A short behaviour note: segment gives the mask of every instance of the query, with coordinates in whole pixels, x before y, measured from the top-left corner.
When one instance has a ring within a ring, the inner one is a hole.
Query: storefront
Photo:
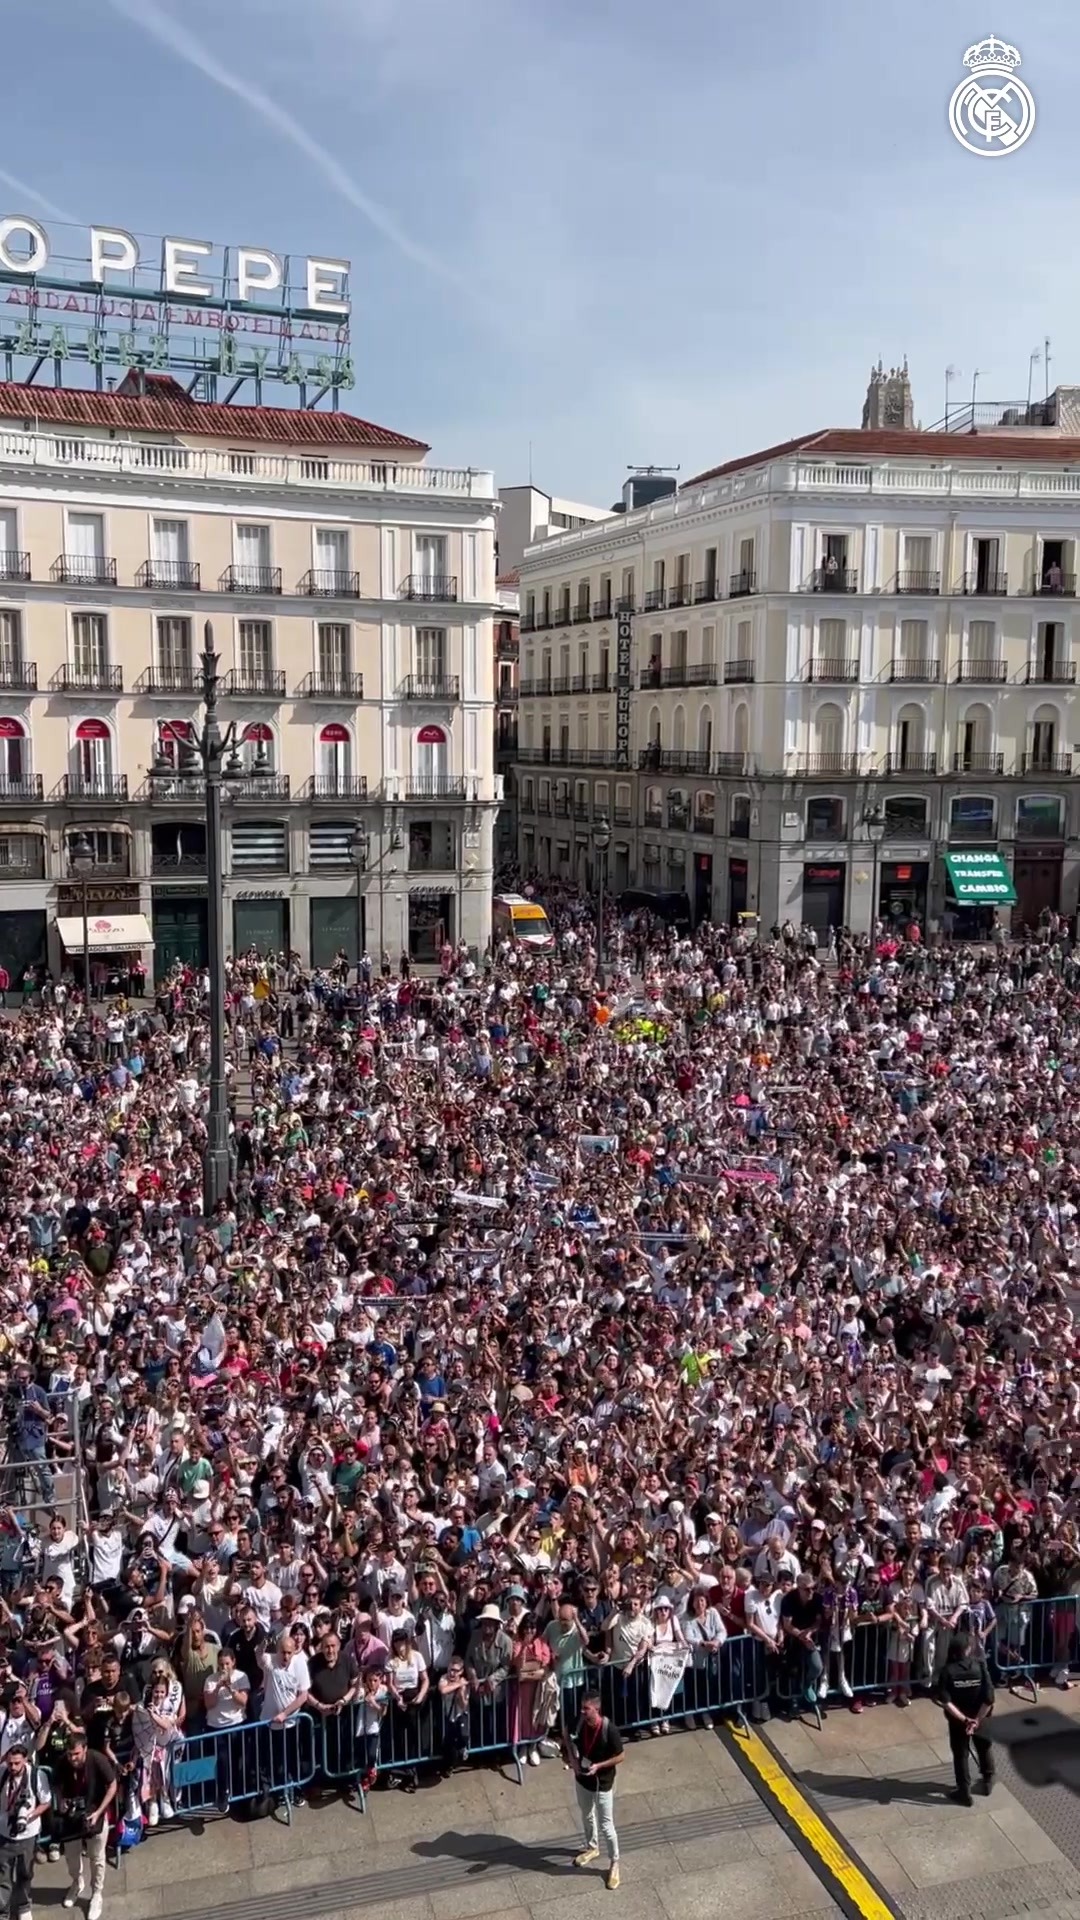
[[[888,926],[900,929],[916,920],[925,931],[929,880],[929,861],[884,861],[880,867],[878,915]]]
[[[748,889],[748,861],[744,858],[730,858],[728,864],[729,898],[727,920],[729,925],[734,926],[738,924],[739,918],[747,909]]]
[[[106,915],[91,907],[84,922],[83,915],[58,917],[56,923],[65,965],[70,966],[77,980],[83,979],[87,954],[92,988],[98,993],[131,991],[133,963],[141,962],[149,978],[152,972],[153,935],[146,917],[140,913]]]
[[[846,866],[809,864],[803,866],[802,899],[802,924],[813,927],[819,935],[827,935],[830,929],[838,929],[845,924]]]
[[[694,884],[693,907],[695,925],[701,921],[711,919],[712,908],[713,862],[712,853],[699,853],[694,855]]]
[[[992,929],[998,908],[1015,903],[1016,893],[1004,858],[998,850],[981,849],[954,849],[943,856],[946,878],[945,919],[955,936],[962,939],[984,939]]]
[[[310,900],[310,964],[314,967],[328,967],[333,964],[339,952],[343,951],[354,966],[358,963],[366,944],[364,917],[365,900],[361,894],[333,896],[312,896]]]
[[[442,943],[453,938],[453,911],[454,899],[452,893],[426,890],[410,890],[408,905],[408,952],[410,960],[423,964],[437,963]]]
[[[28,968],[39,975],[43,974],[47,964],[47,914],[44,908],[8,909],[0,912],[0,961],[6,969],[13,986],[19,985]]]
[[[289,951],[290,939],[289,901],[276,893],[251,891],[236,894],[233,904],[233,954],[242,954],[253,948],[263,957]]]
[[[155,976],[160,980],[176,960],[193,969],[205,966],[208,959],[208,904],[206,894],[185,894],[163,890],[154,894],[152,900],[153,933],[155,946]]]
[[[1056,912],[1060,910],[1064,853],[1064,845],[1059,844],[1018,848],[1014,859],[1013,880],[1017,904],[1012,917],[1012,929],[1037,928],[1042,911]]]

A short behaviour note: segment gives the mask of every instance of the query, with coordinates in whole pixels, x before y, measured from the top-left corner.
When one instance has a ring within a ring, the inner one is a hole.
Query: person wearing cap
[[[42,1768],[32,1762],[33,1744],[24,1737],[12,1743],[0,1763],[0,1912],[14,1920],[32,1920],[32,1887],[38,1840],[42,1832],[42,1821],[51,1809],[52,1799],[48,1779]]]
[[[970,1749],[974,1748],[984,1792],[989,1797],[994,1783],[994,1745],[983,1730],[994,1704],[994,1690],[985,1659],[973,1636],[968,1633],[951,1636],[945,1661],[935,1683],[934,1695],[945,1714],[956,1783],[952,1798],[962,1806],[971,1808]]]

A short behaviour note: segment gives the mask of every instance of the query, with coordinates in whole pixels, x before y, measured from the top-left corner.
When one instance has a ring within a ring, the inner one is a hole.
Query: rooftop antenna
[[[1051,358],[1050,351],[1051,343],[1048,336],[1044,340],[1045,397],[1048,402],[1050,395],[1050,376]]]
[[[1030,424],[1030,419],[1032,400],[1032,393],[1033,377],[1035,366],[1041,362],[1043,356],[1041,351],[1037,349],[1032,351],[1029,357],[1029,371],[1027,395],[1026,424]]]
[[[650,476],[665,473],[678,473],[681,469],[681,463],[667,466],[654,464],[644,464],[640,465],[628,462],[627,471],[642,476]]]
[[[975,369],[972,376],[971,401],[971,417],[970,432],[976,432],[976,400],[978,380],[983,376],[985,370]]]
[[[960,377],[960,369],[951,364],[946,367],[944,376],[945,388],[945,430],[947,433],[949,426],[949,400],[951,383]]]

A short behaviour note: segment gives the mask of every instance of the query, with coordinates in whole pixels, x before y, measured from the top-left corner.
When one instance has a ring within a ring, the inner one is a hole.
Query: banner
[[[653,1651],[649,1656],[650,1678],[650,1705],[653,1711],[663,1713],[667,1711],[681,1683],[690,1658],[689,1650],[684,1649],[674,1649],[670,1651]]]

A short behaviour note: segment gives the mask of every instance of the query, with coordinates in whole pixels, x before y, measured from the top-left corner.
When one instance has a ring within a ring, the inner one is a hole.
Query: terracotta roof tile
[[[0,382],[0,417],[124,428],[130,431],[199,435],[241,444],[254,441],[279,445],[312,445],[427,452],[427,443],[344,413],[265,406],[246,406],[194,400],[172,376],[150,376],[144,395],[124,390],[108,393],[82,389],[42,387]]]
[[[746,455],[706,471],[685,482],[682,490],[739,470],[760,466],[796,451],[855,458],[888,456],[932,460],[976,460],[1080,463],[1080,438],[1061,436],[1048,431],[1025,434],[1021,432],[932,433],[913,430],[825,429]]]

